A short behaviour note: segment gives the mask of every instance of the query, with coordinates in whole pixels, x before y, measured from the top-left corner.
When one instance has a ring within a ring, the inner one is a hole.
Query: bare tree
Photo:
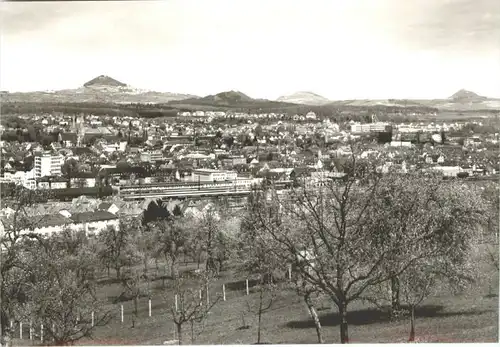
[[[369,232],[366,221],[369,217],[369,204],[376,191],[378,180],[377,175],[365,175],[369,168],[365,165],[358,165],[353,159],[346,180],[339,182],[324,182],[316,189],[304,186],[294,189],[288,196],[282,197],[273,189],[254,196],[252,212],[253,225],[260,238],[266,239],[266,251],[274,254],[284,262],[296,264],[296,270],[300,272],[304,280],[329,296],[338,308],[341,319],[340,330],[342,343],[348,342],[347,308],[349,303],[358,298],[365,288],[373,282],[382,281],[379,267],[383,259],[375,259],[371,256],[367,236]],[[312,258],[305,255],[311,254]]]
[[[271,282],[271,277],[268,277],[266,282],[264,279],[263,275],[256,289],[259,294],[258,301],[256,309],[252,307],[251,303],[247,300],[247,307],[248,311],[256,315],[258,319],[257,324],[257,344],[261,344],[261,334],[262,320],[263,314],[269,311],[272,307],[275,302],[276,296],[276,292],[277,286]]]
[[[408,310],[410,315],[410,327],[409,342],[415,341],[415,310],[425,299],[438,291],[441,287],[448,286],[454,291],[461,290],[466,284],[474,282],[474,272],[471,266],[457,266],[453,263],[435,259],[427,260],[423,259],[415,263],[399,276],[401,293],[404,301],[408,306]]]
[[[279,261],[280,259],[270,252],[266,246],[266,238],[259,234],[252,224],[253,220],[251,212],[244,219],[239,240],[238,251],[239,272],[243,274],[247,277],[257,277],[258,283],[255,289],[259,292],[259,297],[256,309],[252,307],[249,301],[247,301],[247,307],[248,311],[256,315],[258,319],[257,332],[257,343],[261,344],[262,317],[264,313],[270,310],[276,298],[276,279],[278,273],[283,273],[285,269],[285,265]]]
[[[298,296],[302,298],[314,323],[319,345],[320,344],[324,343],[322,332],[322,328],[321,324],[314,302],[314,297],[321,294],[316,287],[312,286],[306,281],[302,279],[302,278],[299,272],[298,274],[293,276],[291,285],[293,290],[297,293]]]
[[[141,295],[148,295],[150,298],[150,288],[147,276],[143,271],[138,270],[130,268],[123,272],[121,279],[121,283],[124,290],[125,291],[121,294],[127,298],[132,298],[134,303],[134,313],[132,323],[132,328],[136,327],[135,326],[135,322],[138,317],[138,301]]]
[[[170,316],[176,327],[179,345],[183,345],[183,326],[189,322],[191,329],[191,343],[194,343],[195,337],[194,326],[204,322],[210,311],[220,300],[220,296],[209,302],[199,295],[200,291],[204,292],[208,283],[210,283],[210,276],[206,271],[204,274],[193,279],[189,279],[183,276],[177,276],[174,280],[174,293],[177,298],[176,305],[172,305],[170,309]],[[166,294],[165,300],[171,303],[172,295],[170,291]]]
[[[400,234],[396,233],[390,238],[382,233],[386,224],[381,222],[379,198],[385,194],[381,182],[382,177],[376,173],[374,163],[359,161],[354,152],[351,159],[347,161],[344,170],[345,176],[340,180],[318,182],[315,186],[302,185],[288,194],[280,194],[274,189],[255,194],[252,211],[253,227],[268,252],[282,259],[282,262],[294,262],[297,258],[296,268],[307,282],[329,297],[337,307],[341,319],[340,330],[340,340],[342,344],[349,341],[347,312],[349,303],[362,298],[367,289],[385,282],[393,277],[397,277],[409,267],[419,260],[440,255],[440,249],[435,246],[448,237],[453,237],[454,230],[443,222],[443,216],[452,216],[453,205],[443,208],[434,194],[428,203],[420,206],[412,216],[411,228],[399,227],[399,222],[389,231],[402,230]],[[441,210],[440,214],[428,214],[429,209]],[[445,222],[450,222],[452,218],[445,218]],[[472,208],[471,214],[478,212]]]

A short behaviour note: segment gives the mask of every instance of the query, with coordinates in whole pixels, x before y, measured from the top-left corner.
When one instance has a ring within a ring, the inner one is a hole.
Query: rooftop
[[[203,168],[199,169],[196,169],[192,171],[195,173],[222,173],[227,171],[223,171],[214,169],[208,169]]]
[[[92,222],[101,221],[112,220],[117,219],[117,216],[109,212],[105,211],[97,211],[93,212],[87,212],[77,213],[71,216],[71,219],[76,223],[81,223]]]
[[[40,218],[35,218],[38,220],[32,225],[38,228],[45,227],[58,226],[72,223],[72,220],[63,216],[64,215],[62,215],[58,213],[56,214],[49,214],[41,216]]]

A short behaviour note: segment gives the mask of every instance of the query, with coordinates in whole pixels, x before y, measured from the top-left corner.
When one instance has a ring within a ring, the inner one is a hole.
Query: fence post
[[[177,313],[178,311],[178,298],[176,294],[175,296],[175,309]]]
[[[94,327],[94,311],[92,311],[91,314],[91,326]]]
[[[14,324],[13,320],[10,320],[10,328],[12,329],[14,325]]]
[[[207,283],[206,289],[206,293],[207,297],[206,298],[207,305],[208,307],[210,302],[209,295],[209,286]]]
[[[202,291],[200,288],[199,292],[199,296],[200,302],[199,306],[202,306],[203,302],[202,304]]]
[[[41,324],[40,329],[40,341],[43,342],[43,324]]]
[[[32,323],[30,320],[29,327],[29,336],[30,340],[33,340],[33,334]]]
[[[22,322],[19,323],[20,331],[20,339],[23,339],[23,326]]]
[[[124,312],[123,305],[121,305],[121,321],[123,324],[124,320]]]
[[[246,280],[246,294],[248,297],[249,293],[249,282],[247,278]]]
[[[149,317],[153,316],[152,315],[152,312],[151,299],[149,299]]]
[[[223,295],[223,301],[226,301],[226,295],[225,288],[225,284],[222,285]]]
[[[292,269],[291,264],[288,268],[288,277],[290,281],[291,279]]]

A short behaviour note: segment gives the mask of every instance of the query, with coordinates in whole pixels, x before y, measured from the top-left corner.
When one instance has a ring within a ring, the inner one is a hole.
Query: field
[[[483,246],[478,246],[477,251],[478,271],[482,274],[477,283],[458,295],[446,293],[430,298],[416,311],[416,341],[427,342],[494,342],[498,340],[498,273],[486,260]],[[114,313],[114,317],[108,325],[96,328],[93,339],[82,340],[78,344],[99,345],[114,345],[133,344],[149,345],[160,344],[175,338],[174,326],[168,315],[169,309],[173,304],[173,292],[162,289],[162,279],[153,282],[155,290],[152,300],[152,316],[148,318],[148,297],[140,298],[138,318],[132,328],[133,305],[131,301],[113,304],[112,299],[120,293],[119,285],[111,283],[103,287],[100,294],[110,302],[109,307]],[[217,282],[212,284],[210,298],[215,298],[217,294],[222,292],[222,283],[226,284],[226,301],[220,301],[211,311],[203,330],[195,340],[195,344],[252,344],[256,342],[257,317],[248,312],[247,306],[256,307],[258,295],[252,292],[250,281],[250,295],[246,296],[246,288],[244,279],[235,277],[231,272],[225,272]],[[315,329],[306,307],[299,297],[292,292],[283,291],[279,294],[270,311],[263,315],[262,330],[263,341],[274,344],[285,343],[317,343]],[[361,302],[351,304],[348,316],[350,341],[356,343],[391,343],[406,342],[409,334],[409,318],[394,322],[390,321],[387,313]],[[335,309],[327,299],[318,303],[317,308],[323,328],[324,339],[328,343],[339,343],[339,319]],[[23,330],[24,340],[14,340],[14,345],[30,345],[38,343],[29,339],[27,323]],[[190,327],[187,323],[184,327],[184,344],[191,343]],[[124,304],[124,324],[120,320],[120,304]],[[249,329],[243,329],[242,325],[249,325]],[[193,264],[182,267],[192,268]],[[166,288],[170,287],[167,279]]]

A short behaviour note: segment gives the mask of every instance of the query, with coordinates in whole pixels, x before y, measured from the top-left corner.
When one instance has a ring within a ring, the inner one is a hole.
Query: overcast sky
[[[253,97],[273,98],[299,91],[312,91],[332,99],[391,98],[446,98],[462,87],[485,96],[500,97],[500,0],[230,0],[169,0],[141,2],[1,2],[0,89],[12,91],[53,90],[78,87],[98,75],[105,74],[137,88],[204,95],[230,90],[239,90]]]

